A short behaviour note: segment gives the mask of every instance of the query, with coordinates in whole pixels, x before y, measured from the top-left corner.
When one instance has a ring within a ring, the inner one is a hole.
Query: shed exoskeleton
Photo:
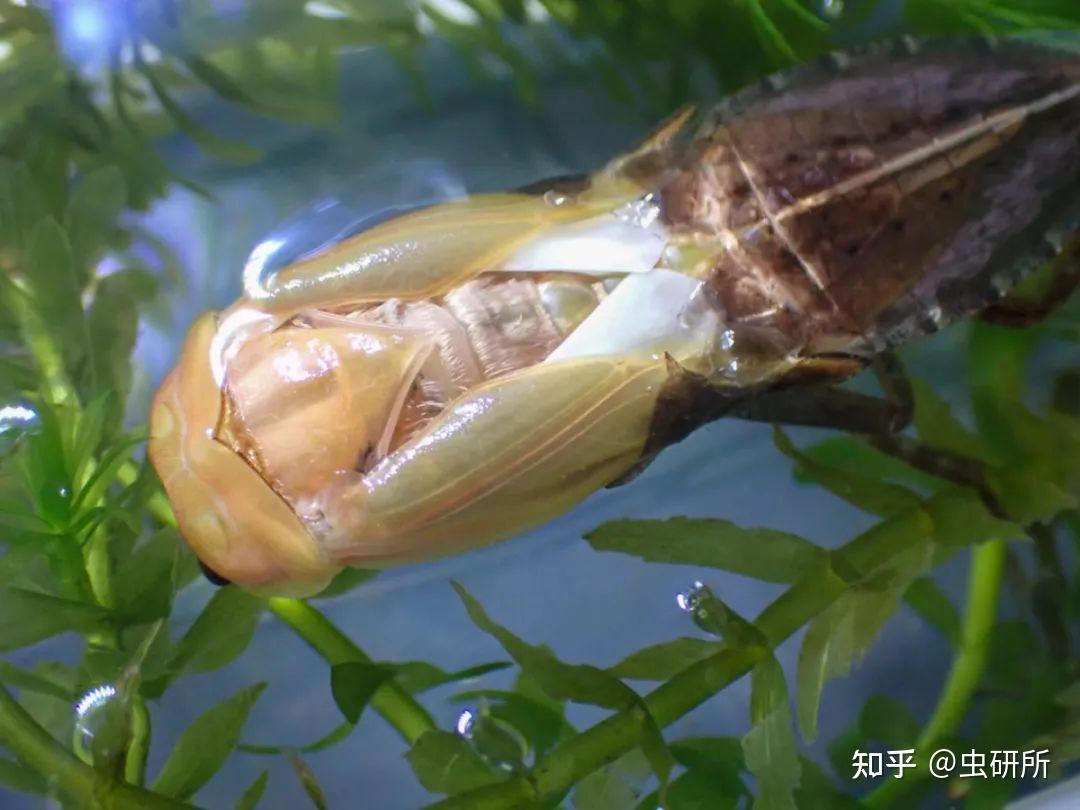
[[[1039,265],[1059,254],[1074,264],[1080,208],[1080,58],[1024,45],[950,43],[922,47],[906,43],[835,56],[738,94],[704,116],[681,110],[630,152],[589,176],[514,193],[480,195],[399,216],[272,274],[250,274],[244,297],[223,312],[205,314],[191,327],[178,366],[163,383],[152,409],[150,452],[187,541],[207,567],[224,578],[266,593],[313,593],[344,565],[384,566],[442,555],[507,537],[558,515],[597,489],[629,476],[665,446],[720,415],[817,422],[805,392],[846,379],[883,351],[988,306]],[[866,430],[854,414],[847,427]]]

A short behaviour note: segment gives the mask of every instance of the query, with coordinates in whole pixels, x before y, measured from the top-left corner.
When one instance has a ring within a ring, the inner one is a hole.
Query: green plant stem
[[[147,508],[151,515],[162,524],[176,527],[175,515],[167,498],[162,491],[155,491],[149,498],[147,502]],[[137,465],[129,459],[122,464],[117,473],[117,480],[125,486],[131,486],[137,480],[139,473]]]
[[[566,742],[539,759],[530,773],[454,796],[430,806],[434,810],[495,810],[538,805],[561,795],[578,781],[641,744],[644,734],[642,711],[636,706],[618,712]],[[810,572],[765,608],[754,623],[772,649],[840,597],[854,578],[863,578],[909,548],[913,538],[929,536],[934,526],[924,511],[917,509],[871,528],[831,554],[831,567]],[[665,727],[750,671],[767,652],[761,647],[727,648],[688,667],[644,697],[644,702],[658,726]]]
[[[269,605],[271,612],[287,625],[332,666],[352,661],[370,662],[370,658],[320,612],[303,600],[287,598],[270,598]],[[423,706],[410,694],[391,680],[379,688],[371,698],[371,706],[380,714],[412,745],[425,732],[437,729],[435,722]]]
[[[128,748],[125,764],[125,780],[133,785],[141,786],[145,784],[147,760],[151,735],[151,721],[148,709],[144,700],[139,696],[135,694],[132,704],[131,729],[131,741]]]
[[[193,806],[136,787],[113,781],[79,760],[46,732],[18,703],[5,688],[0,687],[0,742],[15,756],[42,776],[61,793],[71,799],[73,806],[97,806],[111,810],[182,810]]]
[[[36,308],[24,300],[14,311],[20,313],[20,330],[24,341],[34,358],[42,377],[48,398],[52,403],[79,406],[78,396],[65,369],[63,356],[46,325],[39,316]],[[109,537],[100,527],[89,540],[83,556],[84,568],[93,598],[101,605],[111,607],[113,602]],[[125,779],[133,785],[142,785],[145,780],[145,772],[151,734],[151,721],[145,700],[136,694],[132,699],[131,742],[126,756]],[[120,640],[115,630],[92,634],[90,638],[96,643],[114,649],[120,649]],[[20,296],[28,296],[27,291],[16,284],[6,290]],[[13,752],[18,753],[15,748],[8,746]]]
[[[902,779],[888,779],[863,799],[864,805],[873,810],[902,806],[902,798],[929,775],[928,766],[930,755],[947,737],[955,731],[966,714],[984,671],[990,640],[996,620],[1000,588],[1005,564],[1007,547],[1004,541],[996,540],[982,544],[973,550],[969,573],[968,589],[961,640],[934,710],[916,742],[915,767]]]

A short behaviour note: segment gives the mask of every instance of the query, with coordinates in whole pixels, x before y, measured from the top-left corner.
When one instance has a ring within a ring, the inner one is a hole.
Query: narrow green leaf
[[[914,492],[899,485],[878,480],[865,474],[853,473],[823,463],[798,450],[787,435],[778,427],[774,427],[774,443],[779,450],[799,464],[799,472],[863,511],[883,517],[890,517],[904,512],[918,505],[922,499]]]
[[[910,710],[897,700],[886,695],[874,694],[868,698],[860,713],[860,726],[864,739],[874,740],[893,749],[911,748],[916,744],[920,731],[920,723]]]
[[[754,667],[752,672],[751,709],[752,728],[742,739],[746,768],[755,778],[759,790],[753,805],[756,810],[795,810],[794,791],[799,784],[801,772],[786,685],[782,669],[774,657],[770,655]]]
[[[338,574],[332,580],[323,591],[318,594],[314,599],[327,599],[341,596],[351,591],[374,577],[378,572],[373,570],[369,570],[350,567],[346,567]]]
[[[45,206],[38,188],[26,164],[12,160],[6,156],[0,156],[0,243],[18,250],[28,245],[34,227],[46,213]]]
[[[89,280],[93,262],[99,259],[110,243],[117,228],[117,220],[124,208],[127,198],[125,178],[120,167],[106,166],[83,175],[75,184],[71,192],[65,216],[65,223],[70,239],[77,277],[81,286]]]
[[[497,639],[517,663],[534,677],[547,694],[556,699],[564,699],[609,708],[624,708],[639,701],[637,694],[617,678],[592,665],[572,665],[564,663],[546,648],[526,643],[492,620],[480,604],[459,584],[454,581],[453,586],[462,600],[473,623]]]
[[[179,129],[186,134],[210,155],[230,163],[243,164],[255,162],[262,157],[262,150],[248,144],[226,139],[212,132],[193,119],[169,93],[165,86],[153,69],[149,68],[143,71],[155,96],[163,108]]]
[[[166,529],[156,533],[139,545],[119,566],[114,577],[114,590],[117,595],[117,612],[125,623],[146,623],[168,616],[171,608],[174,591],[174,573],[180,554],[179,540],[174,529]]]
[[[742,805],[743,799],[748,793],[736,774],[734,783],[726,775],[709,770],[692,769],[681,774],[668,786],[664,797],[658,789],[646,795],[636,805],[636,810],[657,810],[660,806],[666,810],[735,810]],[[627,805],[612,804],[612,810],[619,810]]]
[[[959,644],[961,632],[961,621],[958,611],[946,595],[934,581],[926,576],[914,581],[905,593],[904,600],[911,609],[939,632],[955,647]]]
[[[838,436],[819,442],[804,449],[803,454],[819,463],[855,475],[885,481],[904,481],[931,490],[939,489],[946,484],[942,480],[922,472],[874,448],[863,439],[855,436]],[[816,480],[798,465],[793,472],[796,480],[802,483],[812,483]]]
[[[265,769],[244,792],[234,807],[234,810],[255,810],[265,791],[267,785],[269,774]]]
[[[843,792],[814,761],[806,757],[800,757],[801,777],[799,786],[795,793],[796,805],[802,810],[859,810],[863,807],[856,798]]]
[[[1008,540],[1024,537],[1024,530],[1014,523],[997,518],[990,514],[982,500],[973,490],[962,488],[951,488],[935,494],[926,504],[926,510],[932,519],[934,527],[934,536],[938,543],[948,547],[958,547],[995,539]]]
[[[0,786],[14,792],[38,796],[47,796],[50,792],[48,782],[34,771],[18,762],[0,756]]]
[[[246,89],[227,74],[211,62],[198,56],[185,56],[182,60],[194,76],[223,98],[245,106],[257,107],[257,102]]]
[[[808,743],[816,739],[818,709],[824,685],[830,679],[846,676],[849,672],[854,652],[854,628],[853,599],[842,597],[808,624],[800,649],[797,670],[796,685],[798,722],[803,737]]]
[[[967,428],[955,417],[949,404],[942,398],[923,380],[912,377],[911,382],[915,399],[914,426],[920,438],[931,446],[963,456],[980,460],[985,458],[985,449],[979,436]]]
[[[102,629],[111,617],[110,612],[97,606],[51,596],[32,591],[9,587],[0,589],[0,651],[8,651],[24,647],[66,631],[73,630],[86,633]]]
[[[607,670],[612,674],[620,678],[635,680],[666,680],[693,664],[720,651],[725,645],[715,641],[691,637],[682,637],[638,650]]]
[[[258,684],[240,691],[200,715],[182,734],[152,786],[155,792],[178,799],[188,799],[217,773],[237,744],[243,727],[252,708],[266,685]]]
[[[671,772],[675,762],[666,744],[662,730],[651,714],[646,709],[643,724],[643,732],[641,748],[652,770],[660,784],[662,795],[667,787]],[[644,703],[639,704],[644,708]]]
[[[334,665],[331,669],[331,683],[332,693],[336,704],[346,719],[353,724],[357,723],[362,712],[380,686],[394,677],[394,670],[390,667],[364,662],[355,661]]]
[[[823,565],[826,558],[825,551],[801,537],[786,532],[765,528],[742,528],[726,520],[675,517],[664,520],[617,520],[606,522],[584,536],[593,548],[600,551],[615,551],[636,556],[648,561],[712,567],[770,582],[792,583],[815,566]]]
[[[855,750],[861,748],[866,744],[857,720],[849,725],[829,742],[827,746],[827,752],[830,764],[834,772],[843,784],[852,779],[854,771],[852,763]]]
[[[236,586],[227,586],[217,590],[191,627],[179,641],[172,667],[178,671],[185,669],[196,672],[203,672],[217,669],[231,662],[245,650],[253,637],[260,616],[265,606],[264,600],[248,593]]]
[[[1001,502],[1007,514],[1019,524],[1050,523],[1062,512],[1075,509],[1078,505],[1077,497],[1064,489],[1059,484],[1040,475],[1040,471],[1023,466],[991,470],[988,476],[991,485]]]
[[[687,768],[702,769],[729,769],[736,773],[744,769],[744,757],[740,739],[733,737],[699,737],[697,738],[684,738],[671,743],[670,748],[676,761]]]
[[[1066,707],[1080,709],[1080,681],[1074,681],[1055,696],[1055,703],[1059,704]]]
[[[76,694],[78,685],[76,669],[54,661],[40,661],[32,669],[33,674],[53,683],[68,696],[64,698],[41,691],[23,690],[19,696],[19,702],[23,707],[52,737],[66,746],[70,746],[74,722],[71,696]]]
[[[456,683],[476,679],[488,673],[505,669],[513,665],[508,662],[488,662],[454,672],[448,672],[427,662],[418,661],[414,662],[384,663],[384,666],[392,667],[395,671],[395,680],[401,687],[412,694],[417,694],[448,683]]]
[[[34,227],[29,241],[26,268],[38,313],[62,348],[62,352],[69,368],[85,351],[85,330],[80,287],[74,268],[72,253],[67,234],[52,217],[45,217]]]
[[[0,660],[0,683],[9,686],[53,697],[63,701],[72,701],[73,695],[53,680],[41,676],[31,671],[20,668],[6,661]]]
[[[347,738],[355,728],[355,725],[346,721],[337,726],[329,732],[311,743],[299,746],[290,744],[278,745],[272,745],[249,743],[239,743],[237,749],[249,754],[278,756],[293,753],[311,753],[324,750]]]
[[[429,731],[422,735],[412,747],[406,756],[421,785],[433,793],[452,794],[473,789],[499,781],[500,777],[480,756],[464,738],[457,734],[443,731]]]
[[[1040,339],[1035,330],[1010,329],[979,322],[973,325],[968,351],[970,383],[973,409],[979,432],[986,442],[992,460],[1001,464],[1024,462],[1028,453],[1033,449],[1030,445],[1024,423],[1030,423],[1029,413],[1023,403],[1025,370],[1028,357]]]
[[[313,806],[318,810],[328,810],[324,792],[310,767],[298,755],[294,754],[288,758],[291,765]]]
[[[616,760],[605,767],[595,771],[578,783],[572,795],[573,810],[620,810],[634,806],[649,773],[648,762],[641,751],[634,750]]]
[[[87,318],[92,373],[89,382],[92,387],[114,391],[116,395],[110,427],[114,430],[119,424],[124,402],[131,387],[132,373],[131,355],[134,350],[138,328],[137,298],[130,288],[132,277],[121,272],[105,277],[98,285]]]

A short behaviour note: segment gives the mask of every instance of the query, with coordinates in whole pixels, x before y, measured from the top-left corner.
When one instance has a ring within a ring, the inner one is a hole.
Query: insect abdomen
[[[1080,60],[1020,47],[990,53],[870,53],[854,57],[841,69],[796,72],[790,82],[776,81],[772,92],[748,91],[725,103],[694,140],[673,155],[659,182],[668,225],[682,241],[713,252],[708,285],[731,325],[765,332],[773,343],[795,352],[880,348],[902,342],[986,305],[1062,242],[1054,233],[1076,230],[1080,198]]]

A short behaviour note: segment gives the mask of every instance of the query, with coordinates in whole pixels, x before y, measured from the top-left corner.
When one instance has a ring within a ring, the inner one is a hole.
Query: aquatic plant
[[[512,71],[524,104],[539,102],[533,52],[517,44],[526,30],[542,41],[543,58],[557,57],[633,105],[662,108],[690,97],[702,75],[728,88],[861,37],[865,21],[884,11],[874,1],[810,7],[799,0],[540,0],[482,0],[414,5],[364,0],[255,0],[222,13],[213,2],[128,0],[120,13],[94,0],[49,4],[0,1],[0,375],[2,458],[0,469],[0,651],[9,652],[72,630],[84,639],[76,665],[43,660],[30,670],[0,661],[0,785],[19,792],[56,795],[75,807],[186,807],[230,756],[272,756],[292,765],[316,807],[325,801],[304,756],[347,738],[368,706],[396,728],[418,780],[448,807],[734,807],[747,796],[760,808],[858,806],[848,792],[855,749],[953,749],[1050,748],[1058,769],[1080,754],[1075,632],[1080,588],[1066,561],[1080,548],[1080,372],[1066,361],[1055,365],[1051,398],[1025,389],[1033,356],[1052,343],[1074,345],[1080,336],[1076,302],[1047,323],[1020,331],[982,324],[967,327],[971,424],[961,420],[929,385],[917,381],[914,433],[872,443],[843,435],[803,449],[778,429],[774,441],[800,478],[880,519],[874,526],[828,551],[797,535],[710,519],[620,520],[599,526],[585,537],[595,549],[737,573],[786,587],[757,618],[740,617],[701,582],[678,600],[703,634],[646,647],[613,666],[563,662],[549,649],[520,639],[455,584],[469,618],[501,644],[519,675],[513,690],[479,689],[471,682],[511,662],[487,662],[453,673],[424,662],[374,661],[321,615],[316,600],[260,599],[231,586],[219,589],[182,633],[172,614],[175,599],[200,573],[179,539],[159,483],[141,459],[145,431],[124,420],[138,319],[159,317],[182,273],[167,248],[134,217],[180,182],[156,150],[156,138],[177,129],[218,160],[254,163],[258,150],[216,134],[185,110],[185,94],[200,87],[258,113],[326,125],[334,121],[336,52],[359,43],[383,46],[425,87],[417,51],[431,34],[453,43],[481,77],[493,61]],[[241,731],[264,686],[254,683],[195,718],[152,779],[146,772],[153,701],[167,700],[176,679],[221,668],[245,651],[266,611],[292,629],[323,658],[343,723],[320,740],[279,747],[244,743]],[[831,747],[836,779],[798,753],[795,724],[807,740],[816,735],[818,703],[827,680],[847,674],[902,602],[933,626],[954,648],[953,665],[932,713],[924,722],[887,696],[873,697]],[[1080,7],[1072,0],[907,0],[890,33],[958,33],[1080,28]],[[999,806],[1019,785],[1018,779],[928,781],[925,767],[876,787],[862,802],[871,808],[904,807],[935,790],[975,807]],[[751,676],[750,730],[743,738],[665,739],[663,729],[747,673]],[[438,728],[418,696],[437,685],[469,681],[461,697],[474,705],[454,730]],[[967,602],[956,607],[928,574],[960,553],[970,555]],[[792,699],[773,649],[805,626]],[[567,702],[601,707],[609,716],[590,728],[575,729],[565,717]],[[1015,588],[1023,615],[999,621],[999,592]],[[372,574],[349,570],[320,599],[361,586]],[[266,786],[265,773],[238,797],[237,807],[256,807]],[[643,695],[626,682],[659,684]]]

